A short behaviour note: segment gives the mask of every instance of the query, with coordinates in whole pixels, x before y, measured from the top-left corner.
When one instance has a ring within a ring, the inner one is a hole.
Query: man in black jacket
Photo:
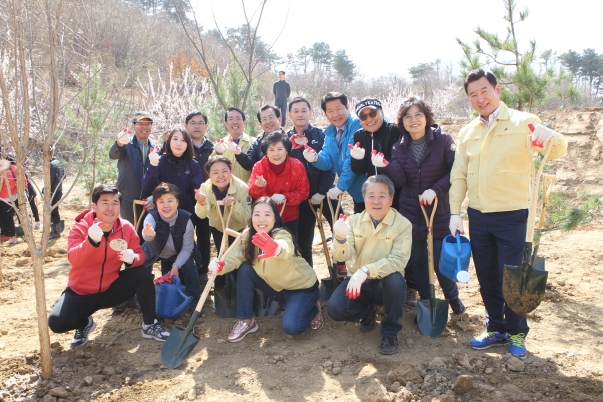
[[[266,104],[260,108],[256,115],[260,126],[264,130],[262,134],[258,135],[246,153],[241,151],[235,144],[229,144],[229,148],[235,153],[235,157],[240,166],[246,170],[251,171],[254,165],[264,157],[261,147],[262,140],[265,135],[278,130],[281,128],[281,113],[277,107],[272,105]]]
[[[286,118],[285,114],[287,110],[287,100],[290,95],[291,91],[290,85],[285,79],[285,71],[279,71],[278,76],[279,80],[273,83],[273,93],[275,97],[275,104],[280,110],[281,114],[283,117],[282,122],[283,127],[286,122]]]
[[[204,168],[208,160],[214,149],[214,145],[205,135],[208,128],[208,120],[207,116],[197,110],[187,115],[185,119],[185,129],[190,136],[193,143],[194,157],[200,166],[203,173],[204,181],[208,178]],[[199,274],[203,279],[207,275],[210,253],[210,236],[209,221],[207,218],[203,219],[199,218],[196,214],[192,214],[191,220],[195,228],[197,243],[197,247],[201,254],[201,266],[199,269]]]
[[[310,195],[309,202],[318,207],[321,201],[325,202],[323,214],[333,228],[333,219],[326,202],[332,201],[334,210],[336,207],[336,200],[325,200],[325,196],[328,190],[333,187],[336,172],[334,167],[326,171],[316,168],[303,157],[304,143],[313,148],[317,153],[321,151],[323,146],[325,137],[322,129],[310,125],[310,120],[312,116],[312,109],[308,100],[302,97],[294,97],[288,106],[289,116],[295,127],[287,133],[291,140],[293,147],[290,155],[304,164],[310,185]],[[314,229],[316,222],[316,217],[308,202],[302,202],[299,207],[298,243],[302,257],[312,266],[312,244],[314,236]]]

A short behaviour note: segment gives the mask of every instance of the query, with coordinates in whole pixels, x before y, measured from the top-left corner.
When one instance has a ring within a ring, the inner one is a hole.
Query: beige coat
[[[233,230],[240,231],[246,226],[251,215],[251,200],[248,194],[248,188],[246,183],[234,176],[232,176],[231,182],[226,195],[235,198],[236,203],[231,207],[224,207],[224,219],[225,224],[230,211],[232,207],[232,213],[228,227]],[[201,192],[207,196],[206,205],[202,205],[197,202],[195,205],[195,213],[200,219],[209,218],[209,224],[223,233],[224,229],[220,218],[221,210],[217,203],[216,197],[212,189],[212,183],[209,179],[201,185]]]
[[[226,149],[224,153],[220,155],[227,157],[231,161],[233,165],[232,174],[243,181],[243,182],[247,183],[251,174],[251,171],[245,170],[236,160],[234,152]],[[255,138],[243,133],[240,138],[238,145],[243,153],[246,153],[251,146]],[[227,143],[231,137],[229,134],[222,139]],[[219,155],[214,151],[211,156]]]

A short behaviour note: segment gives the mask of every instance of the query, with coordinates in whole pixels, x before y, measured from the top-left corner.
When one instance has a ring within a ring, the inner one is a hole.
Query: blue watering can
[[[451,235],[446,236],[442,243],[442,249],[439,264],[439,271],[445,276],[453,280],[461,282],[468,282],[470,278],[468,270],[471,254],[471,247],[469,239],[463,236],[461,236],[459,231],[456,232],[456,238]]]
[[[181,315],[187,307],[192,304],[193,296],[188,296],[184,293],[185,287],[181,283],[179,277],[174,276],[172,277],[173,283],[165,282],[156,284],[156,315],[165,318],[175,318]]]

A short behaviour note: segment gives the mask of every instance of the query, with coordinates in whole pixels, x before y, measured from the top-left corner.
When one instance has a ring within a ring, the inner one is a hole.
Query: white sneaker
[[[11,237],[11,239],[10,239],[5,243],[8,244],[15,244],[19,242],[19,241],[17,237]]]
[[[40,222],[38,221],[36,221],[34,225],[34,230],[39,230],[40,228]]]
[[[163,327],[157,322],[156,318],[153,324],[149,325],[142,324],[142,337],[150,339],[154,339],[160,342],[165,342],[168,338],[170,334],[169,332],[165,331]]]

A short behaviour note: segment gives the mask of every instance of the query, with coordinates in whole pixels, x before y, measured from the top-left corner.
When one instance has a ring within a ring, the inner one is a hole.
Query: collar
[[[204,138],[204,140],[202,142],[199,146],[196,145],[194,141],[191,141],[194,147],[197,147],[195,148],[200,149],[204,147],[208,141],[208,139],[205,135]]]
[[[481,115],[479,117],[481,122],[489,128],[492,122],[497,118],[503,104],[502,101],[501,101],[496,109],[488,116],[488,120],[484,119]]]
[[[394,207],[390,207],[390,209],[386,215],[386,216],[379,222],[390,226],[393,224],[395,217],[396,211],[392,208]],[[375,220],[371,217],[369,213],[365,211],[361,213],[365,215],[362,216],[361,222],[370,222],[372,226],[374,221],[375,223]]]

